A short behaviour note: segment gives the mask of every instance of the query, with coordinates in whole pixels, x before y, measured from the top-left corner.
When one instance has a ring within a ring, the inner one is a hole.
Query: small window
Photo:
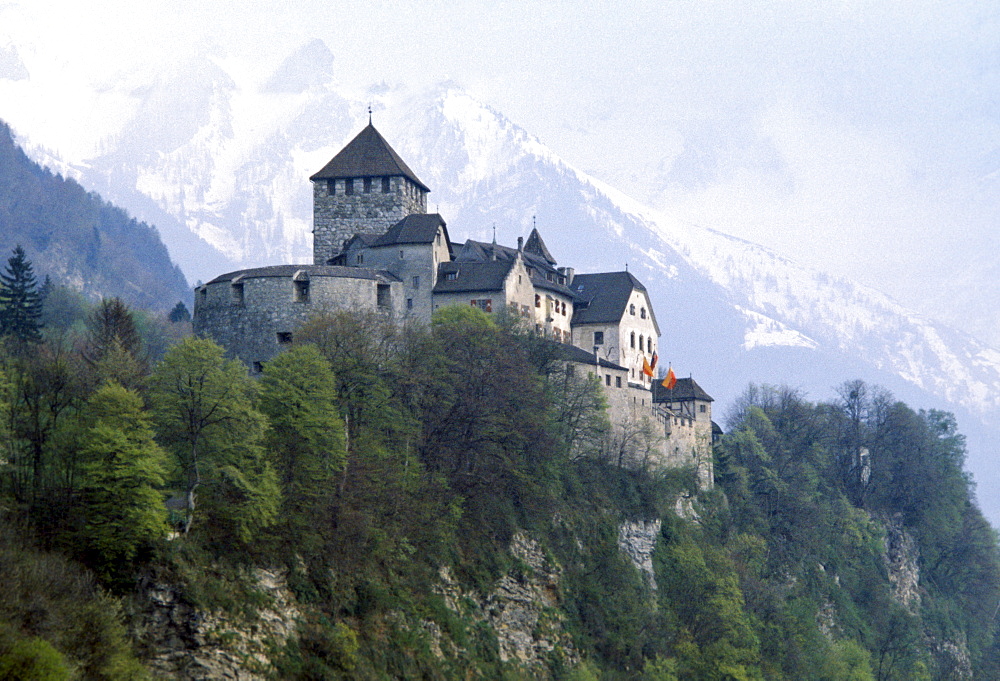
[[[593,344],[598,346],[604,344],[604,331],[595,331],[593,334]]]
[[[633,349],[636,347],[636,337],[634,332],[631,332],[630,339],[630,344]]]
[[[391,189],[391,181],[390,177],[382,177],[382,193],[390,193]]]
[[[485,312],[490,313],[492,312],[492,299],[474,299],[470,301],[471,305],[480,309]]]
[[[371,192],[372,184],[372,178],[366,176],[363,180],[363,193],[367,194]]]
[[[610,374],[606,374],[605,378],[606,386],[610,387],[611,385],[611,376]]]
[[[621,378],[620,376],[616,376],[615,379],[615,386],[616,388],[620,388],[622,387]]]
[[[401,259],[401,260],[405,258],[404,250],[400,249],[402,250],[399,250],[399,259]]]
[[[458,272],[453,271],[451,272],[446,272],[445,276],[445,280],[448,281],[455,281],[457,278]]]
[[[417,289],[421,288],[420,287],[420,276],[418,275],[412,277],[412,288]]]
[[[304,303],[309,302],[309,280],[294,281],[295,288],[295,292],[294,296],[295,302],[302,302]]]
[[[233,302],[238,305],[244,304],[244,286],[242,282],[237,283],[232,283],[232,294]]]
[[[378,307],[383,308],[388,308],[391,304],[391,289],[389,284],[383,284],[377,284],[376,295],[376,302]]]
[[[540,309],[541,305],[541,298],[540,294],[536,294],[535,297],[535,307]]]
[[[630,304],[629,309],[630,315],[634,316],[635,314],[635,306],[634,304]]]
[[[292,343],[293,337],[291,332],[277,332],[277,342],[280,344],[288,344]]]
[[[640,313],[641,318],[644,319],[646,318],[646,310],[643,306],[643,308],[641,308]]]
[[[413,299],[411,298],[407,298],[406,305],[408,310],[412,310],[413,308]]]
[[[358,253],[356,257],[356,264],[363,264],[363,253]]]
[[[327,181],[327,196],[334,196],[336,192],[336,181],[331,179]]]
[[[707,409],[706,410],[706,405],[702,404],[704,405],[699,405],[699,412],[702,413],[706,413]]]
[[[345,192],[344,190],[345,195],[354,195],[354,178],[347,178],[344,182]]]
[[[641,334],[639,337],[639,349],[641,352],[644,351],[644,338]]]

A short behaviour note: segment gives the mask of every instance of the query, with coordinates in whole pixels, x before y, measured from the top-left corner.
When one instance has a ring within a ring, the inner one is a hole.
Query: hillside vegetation
[[[180,269],[173,264],[155,228],[132,218],[123,210],[105,201],[95,193],[89,193],[73,180],[55,174],[31,161],[16,144],[8,125],[0,120],[0,253],[8,253],[18,245],[23,247],[39,272],[47,274],[54,284],[72,287],[90,298],[118,297],[135,306],[156,311],[167,311],[179,301],[190,301],[190,290]]]
[[[171,669],[180,677],[211,678],[183,665],[198,651],[225,651],[246,674],[283,679],[789,679],[852,680],[1000,678],[996,615],[1000,594],[1000,565],[994,533],[977,509],[963,465],[964,447],[950,414],[914,411],[885,392],[859,382],[842,385],[838,401],[816,404],[789,389],[751,386],[736,406],[716,454],[716,488],[698,492],[693,471],[644,472],[619,468],[605,445],[606,418],[598,384],[561,370],[545,340],[466,306],[441,310],[430,327],[398,328],[373,314],[321,314],[296,333],[296,346],[269,363],[257,381],[209,340],[181,339],[158,362],[148,361],[130,315],[108,302],[93,313],[74,344],[49,339],[25,354],[14,347],[3,357],[0,393],[4,523],[0,537],[0,668],[8,678],[133,679]],[[151,595],[193,614],[185,636],[166,637],[149,616]],[[645,571],[621,548],[626,528],[652,539]],[[273,635],[249,652],[250,632],[274,631],[273,612],[286,612],[291,636]],[[278,577],[288,598],[262,585],[260,568]],[[207,621],[226,623],[213,637],[190,635]]]

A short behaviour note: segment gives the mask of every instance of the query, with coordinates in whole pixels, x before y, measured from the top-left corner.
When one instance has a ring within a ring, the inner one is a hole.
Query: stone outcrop
[[[894,598],[910,612],[916,614],[920,606],[919,577],[919,548],[915,539],[905,529],[899,514],[885,521],[886,533],[884,558]]]
[[[252,574],[257,587],[266,597],[270,604],[258,609],[254,618],[246,619],[228,613],[204,612],[194,607],[177,586],[163,583],[149,583],[143,591],[145,606],[135,619],[135,637],[143,646],[147,664],[156,678],[179,678],[201,681],[225,679],[236,681],[264,681],[273,670],[267,652],[280,646],[294,635],[300,613],[281,573],[257,568]]]
[[[652,559],[652,554],[659,536],[662,524],[660,519],[649,521],[626,521],[619,525],[618,540],[619,549],[625,554],[643,575],[649,587],[655,591],[657,587]]]

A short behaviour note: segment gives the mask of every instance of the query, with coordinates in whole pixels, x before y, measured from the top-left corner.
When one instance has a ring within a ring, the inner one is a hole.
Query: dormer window
[[[446,272],[445,275],[445,280],[448,281],[454,281],[457,279],[458,273],[457,271],[452,271],[450,272]]]

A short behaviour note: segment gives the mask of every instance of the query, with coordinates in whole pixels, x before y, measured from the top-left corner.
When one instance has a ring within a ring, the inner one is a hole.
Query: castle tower
[[[364,129],[318,172],[311,177],[314,189],[314,264],[322,265],[340,252],[345,242],[355,234],[382,235],[393,225],[408,215],[426,213],[426,194],[430,191],[407,166],[370,122]]]

